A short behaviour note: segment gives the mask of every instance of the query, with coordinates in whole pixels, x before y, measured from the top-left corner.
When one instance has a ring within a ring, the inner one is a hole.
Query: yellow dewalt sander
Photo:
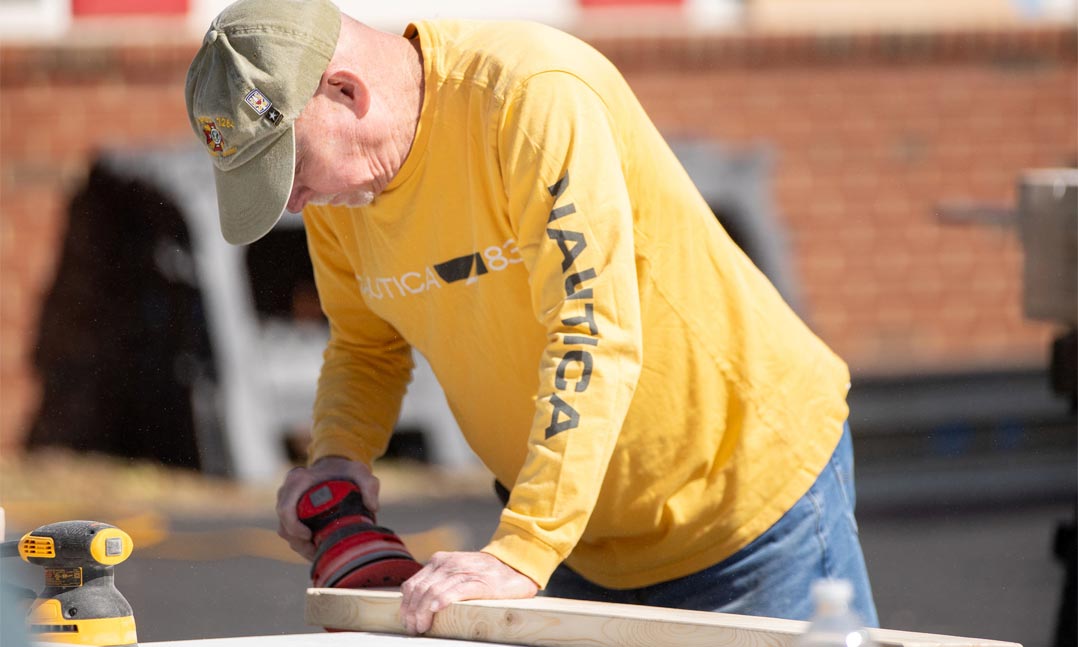
[[[130,556],[133,546],[130,536],[117,527],[102,522],[75,520],[44,525],[23,536],[17,543],[18,553],[26,562],[44,567],[45,587],[33,602],[27,617],[29,636],[32,641],[113,647],[137,645],[136,629],[131,606],[114,584],[114,566],[126,560]]]

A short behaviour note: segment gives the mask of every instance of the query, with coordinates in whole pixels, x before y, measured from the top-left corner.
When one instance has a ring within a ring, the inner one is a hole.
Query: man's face
[[[359,154],[345,133],[333,128],[330,120],[321,120],[319,127],[315,127],[316,115],[308,116],[306,112],[295,122],[296,144],[296,163],[293,187],[287,206],[288,212],[299,213],[306,204],[360,207],[370,204],[376,196],[372,179],[363,177],[364,170],[369,166],[357,158]]]

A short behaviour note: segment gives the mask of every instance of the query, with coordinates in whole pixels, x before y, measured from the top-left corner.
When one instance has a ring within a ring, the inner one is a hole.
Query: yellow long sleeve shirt
[[[412,346],[429,359],[470,447],[513,493],[486,550],[543,586],[563,559],[586,578],[610,588],[636,587],[680,577],[717,563],[759,536],[805,493],[836,447],[847,412],[848,369],[796,316],[722,228],[615,68],[591,47],[554,29],[525,23],[434,21],[411,25],[406,35],[421,40],[426,90],[415,142],[400,172],[372,205],[362,208],[308,207],[305,219],[318,290],[332,329],[316,398],[311,458],[337,454],[370,463],[385,450],[410,375]]]

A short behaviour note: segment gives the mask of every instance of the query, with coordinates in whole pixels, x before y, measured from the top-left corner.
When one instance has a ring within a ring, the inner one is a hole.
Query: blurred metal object
[[[1020,237],[1025,254],[1023,281],[1024,310],[1027,317],[1063,324],[1068,329],[1054,339],[1051,350],[1049,373],[1053,391],[1068,400],[1072,414],[1078,411],[1078,256],[1078,169],[1038,169],[1025,172],[1019,181],[1018,224]],[[1073,645],[1076,629],[1074,610],[1078,604],[1078,591],[1075,543],[1078,507],[1076,502],[1075,518],[1058,526],[1053,553],[1066,570],[1056,627],[1054,647]]]
[[[1038,169],[1025,172],[1020,179],[1017,217],[1020,239],[1025,253],[1024,268],[1024,310],[1027,317],[1072,325],[1078,324],[1078,169]]]
[[[1051,345],[1047,370],[1052,394],[1066,402],[1068,424],[1073,430],[1075,414],[1078,410],[1078,168],[1027,169],[1018,178],[1018,201],[1014,210],[1006,206],[951,199],[936,206],[936,216],[941,223],[953,225],[976,224],[1009,229],[1015,226],[1023,251],[1023,309],[1026,317],[1053,323],[1061,327]],[[1057,620],[1054,647],[1066,647],[1075,644],[1075,609],[1078,605],[1078,591],[1075,543],[1078,508],[1076,500],[1074,519],[1058,525],[1053,553],[1066,570]],[[1074,473],[1071,452],[1066,468],[1067,480],[1072,486]],[[1036,400],[1050,397],[1046,389],[1040,395],[1035,388],[1031,393]],[[1038,472],[1043,474],[1043,466],[1038,465]],[[1014,490],[1013,481],[1006,486]]]

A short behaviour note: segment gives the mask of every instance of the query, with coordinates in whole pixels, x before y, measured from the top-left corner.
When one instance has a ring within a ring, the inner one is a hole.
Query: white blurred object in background
[[[822,579],[814,582],[811,588],[811,595],[815,604],[814,615],[804,633],[797,637],[793,643],[794,647],[873,647],[875,644],[864,629],[860,619],[850,607],[853,595],[853,589],[850,581],[838,579]]]

